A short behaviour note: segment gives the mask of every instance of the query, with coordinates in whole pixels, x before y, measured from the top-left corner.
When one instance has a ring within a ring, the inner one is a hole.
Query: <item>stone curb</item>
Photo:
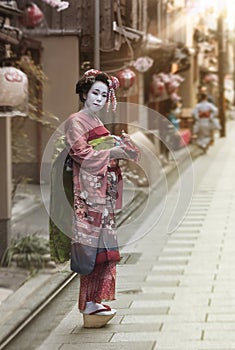
[[[38,309],[45,303],[49,301],[51,295],[59,290],[61,285],[74,274],[70,269],[68,262],[62,269],[54,271],[42,270],[40,273],[26,281],[23,285],[6,299],[1,303],[0,308],[1,317],[0,324],[0,350],[5,347],[4,343],[13,335],[18,328],[23,326],[24,322]]]

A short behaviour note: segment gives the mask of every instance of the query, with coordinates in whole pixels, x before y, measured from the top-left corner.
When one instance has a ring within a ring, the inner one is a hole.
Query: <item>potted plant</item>
[[[50,255],[49,243],[48,240],[41,236],[36,232],[34,234],[16,238],[12,240],[3,257],[2,262],[2,266],[10,266],[13,262],[19,267],[26,268],[31,270],[36,268],[37,269],[48,267],[52,267],[52,263]]]

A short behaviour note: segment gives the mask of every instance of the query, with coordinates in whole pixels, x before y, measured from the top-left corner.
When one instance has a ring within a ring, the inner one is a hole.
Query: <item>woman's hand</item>
[[[128,157],[126,153],[122,147],[118,146],[115,147],[110,149],[110,158],[113,159],[127,159]]]
[[[129,134],[128,134],[124,132],[126,131],[122,130],[121,138],[124,140],[122,141],[131,142],[131,139]]]

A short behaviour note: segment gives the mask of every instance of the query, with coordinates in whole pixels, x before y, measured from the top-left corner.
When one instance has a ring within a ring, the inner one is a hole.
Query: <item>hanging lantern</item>
[[[116,75],[119,80],[120,84],[120,88],[125,89],[123,90],[128,90],[134,84],[136,75],[135,74],[131,69],[125,69],[123,70],[118,72],[117,75]]]
[[[165,97],[166,99],[167,94],[165,82],[161,79],[160,75],[154,74],[152,78],[152,81],[150,86],[150,90],[153,96],[164,99]]]
[[[30,29],[32,29],[39,25],[40,25],[44,18],[44,14],[43,13],[37,5],[33,3],[31,3],[31,4],[27,6],[23,12],[23,15],[20,21],[22,25]]]
[[[41,0],[46,3],[52,7],[57,9],[57,13],[58,12],[62,11],[68,8],[69,6],[69,2],[65,1],[57,0]]]
[[[27,116],[28,100],[28,80],[26,74],[20,70],[13,67],[2,67],[0,70],[0,89],[1,93],[0,96],[0,116],[6,115],[13,116],[19,115],[20,116]]]
[[[147,56],[143,57],[139,57],[135,62],[134,60],[133,65],[137,71],[138,70],[140,72],[145,72],[151,67],[153,63],[153,59]]]

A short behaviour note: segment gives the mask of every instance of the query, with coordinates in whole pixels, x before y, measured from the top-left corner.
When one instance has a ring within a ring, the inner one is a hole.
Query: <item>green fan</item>
[[[114,147],[116,142],[115,138],[111,135],[107,136],[103,136],[99,138],[92,140],[88,142],[90,146],[91,145],[95,150],[109,149]]]

